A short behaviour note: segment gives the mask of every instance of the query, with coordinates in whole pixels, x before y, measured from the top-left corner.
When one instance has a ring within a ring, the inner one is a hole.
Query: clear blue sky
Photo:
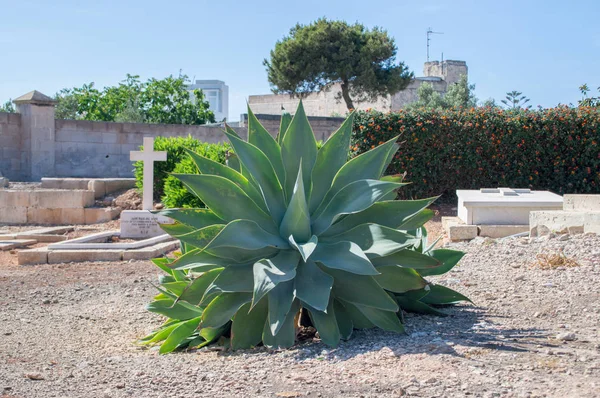
[[[578,86],[586,81],[594,89],[600,85],[600,0],[494,1],[400,1],[308,0],[288,2],[264,0],[246,1],[221,0],[209,1],[146,1],[0,0],[0,103],[35,89],[51,96],[61,88],[77,86],[93,81],[100,87],[117,84],[127,73],[138,74],[143,78],[177,75],[180,69],[191,78],[224,80],[230,87],[230,120],[237,120],[244,110],[247,95],[270,93],[263,62],[278,39],[282,38],[296,22],[308,23],[322,16],[384,27],[396,39],[399,60],[404,61],[416,75],[421,75],[426,55],[425,33],[428,26],[445,34],[433,36],[431,51],[433,59],[439,59],[442,51],[446,59],[465,60],[469,68],[469,80],[476,85],[476,94],[480,100],[492,97],[499,101],[507,91],[519,90],[531,98],[531,104],[549,107],[561,103],[575,103],[580,97]]]

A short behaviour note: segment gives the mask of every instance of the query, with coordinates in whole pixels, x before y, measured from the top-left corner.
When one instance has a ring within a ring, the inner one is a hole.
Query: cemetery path
[[[306,342],[290,350],[273,353],[260,349],[232,353],[208,350],[161,356],[156,351],[138,348],[133,342],[159,325],[160,318],[144,311],[144,306],[156,292],[148,282],[154,282],[157,272],[149,262],[88,263],[28,266],[0,263],[0,397],[17,397],[360,397],[436,396],[527,397],[600,397],[600,292],[600,237],[578,235],[543,240],[511,239],[500,241],[480,239],[456,246],[468,252],[459,268],[437,281],[467,294],[476,303],[447,309],[448,318],[410,315],[406,317],[407,335],[399,335],[378,331],[356,331],[351,340],[332,350],[318,342]],[[531,265],[539,252],[556,253],[559,249],[581,265],[572,268],[542,269]]]

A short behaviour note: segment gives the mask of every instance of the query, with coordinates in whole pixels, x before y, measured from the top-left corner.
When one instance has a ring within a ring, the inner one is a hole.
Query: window
[[[210,105],[210,110],[212,110],[216,112],[220,112],[222,111],[221,106],[220,95],[220,91],[215,89],[204,89],[203,92],[206,98]]]

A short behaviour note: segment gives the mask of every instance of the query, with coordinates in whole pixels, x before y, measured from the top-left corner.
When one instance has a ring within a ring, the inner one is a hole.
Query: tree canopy
[[[183,75],[177,77],[169,76],[163,79],[150,78],[147,82],[140,82],[139,76],[127,74],[127,78],[116,86],[106,87],[102,90],[98,90],[93,83],[85,84],[81,88],[63,89],[55,97],[58,102],[56,108],[56,118],[61,119],[77,119],[101,121],[157,123],[174,124],[203,124],[215,121],[214,114],[209,108],[209,103],[204,100],[204,96],[201,90],[194,90],[191,94],[186,88],[187,76]]]
[[[461,74],[459,81],[448,88],[447,92],[443,95],[437,91],[435,91],[433,85],[427,82],[422,83],[417,90],[418,100],[408,105],[407,108],[445,109],[463,107],[468,108],[477,106],[477,99],[474,93],[475,85],[468,83],[467,76]]]
[[[398,92],[406,87],[413,75],[403,63],[395,61],[397,50],[394,39],[383,29],[376,27],[370,30],[358,23],[351,25],[343,21],[332,21],[322,18],[308,25],[298,24],[290,30],[289,35],[276,43],[275,47],[270,53],[270,60],[265,59],[263,63],[266,67],[268,74],[268,80],[274,93],[285,93],[294,96],[302,97],[316,91],[328,90],[336,83],[340,84],[341,90],[338,94],[338,99],[343,98],[348,109],[354,109],[354,102],[372,101],[381,96]]]

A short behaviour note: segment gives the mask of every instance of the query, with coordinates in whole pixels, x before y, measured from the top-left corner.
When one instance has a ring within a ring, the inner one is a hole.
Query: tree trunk
[[[342,92],[342,96],[346,104],[348,110],[350,111],[355,109],[349,94],[349,85],[348,81],[342,81],[341,88]]]

